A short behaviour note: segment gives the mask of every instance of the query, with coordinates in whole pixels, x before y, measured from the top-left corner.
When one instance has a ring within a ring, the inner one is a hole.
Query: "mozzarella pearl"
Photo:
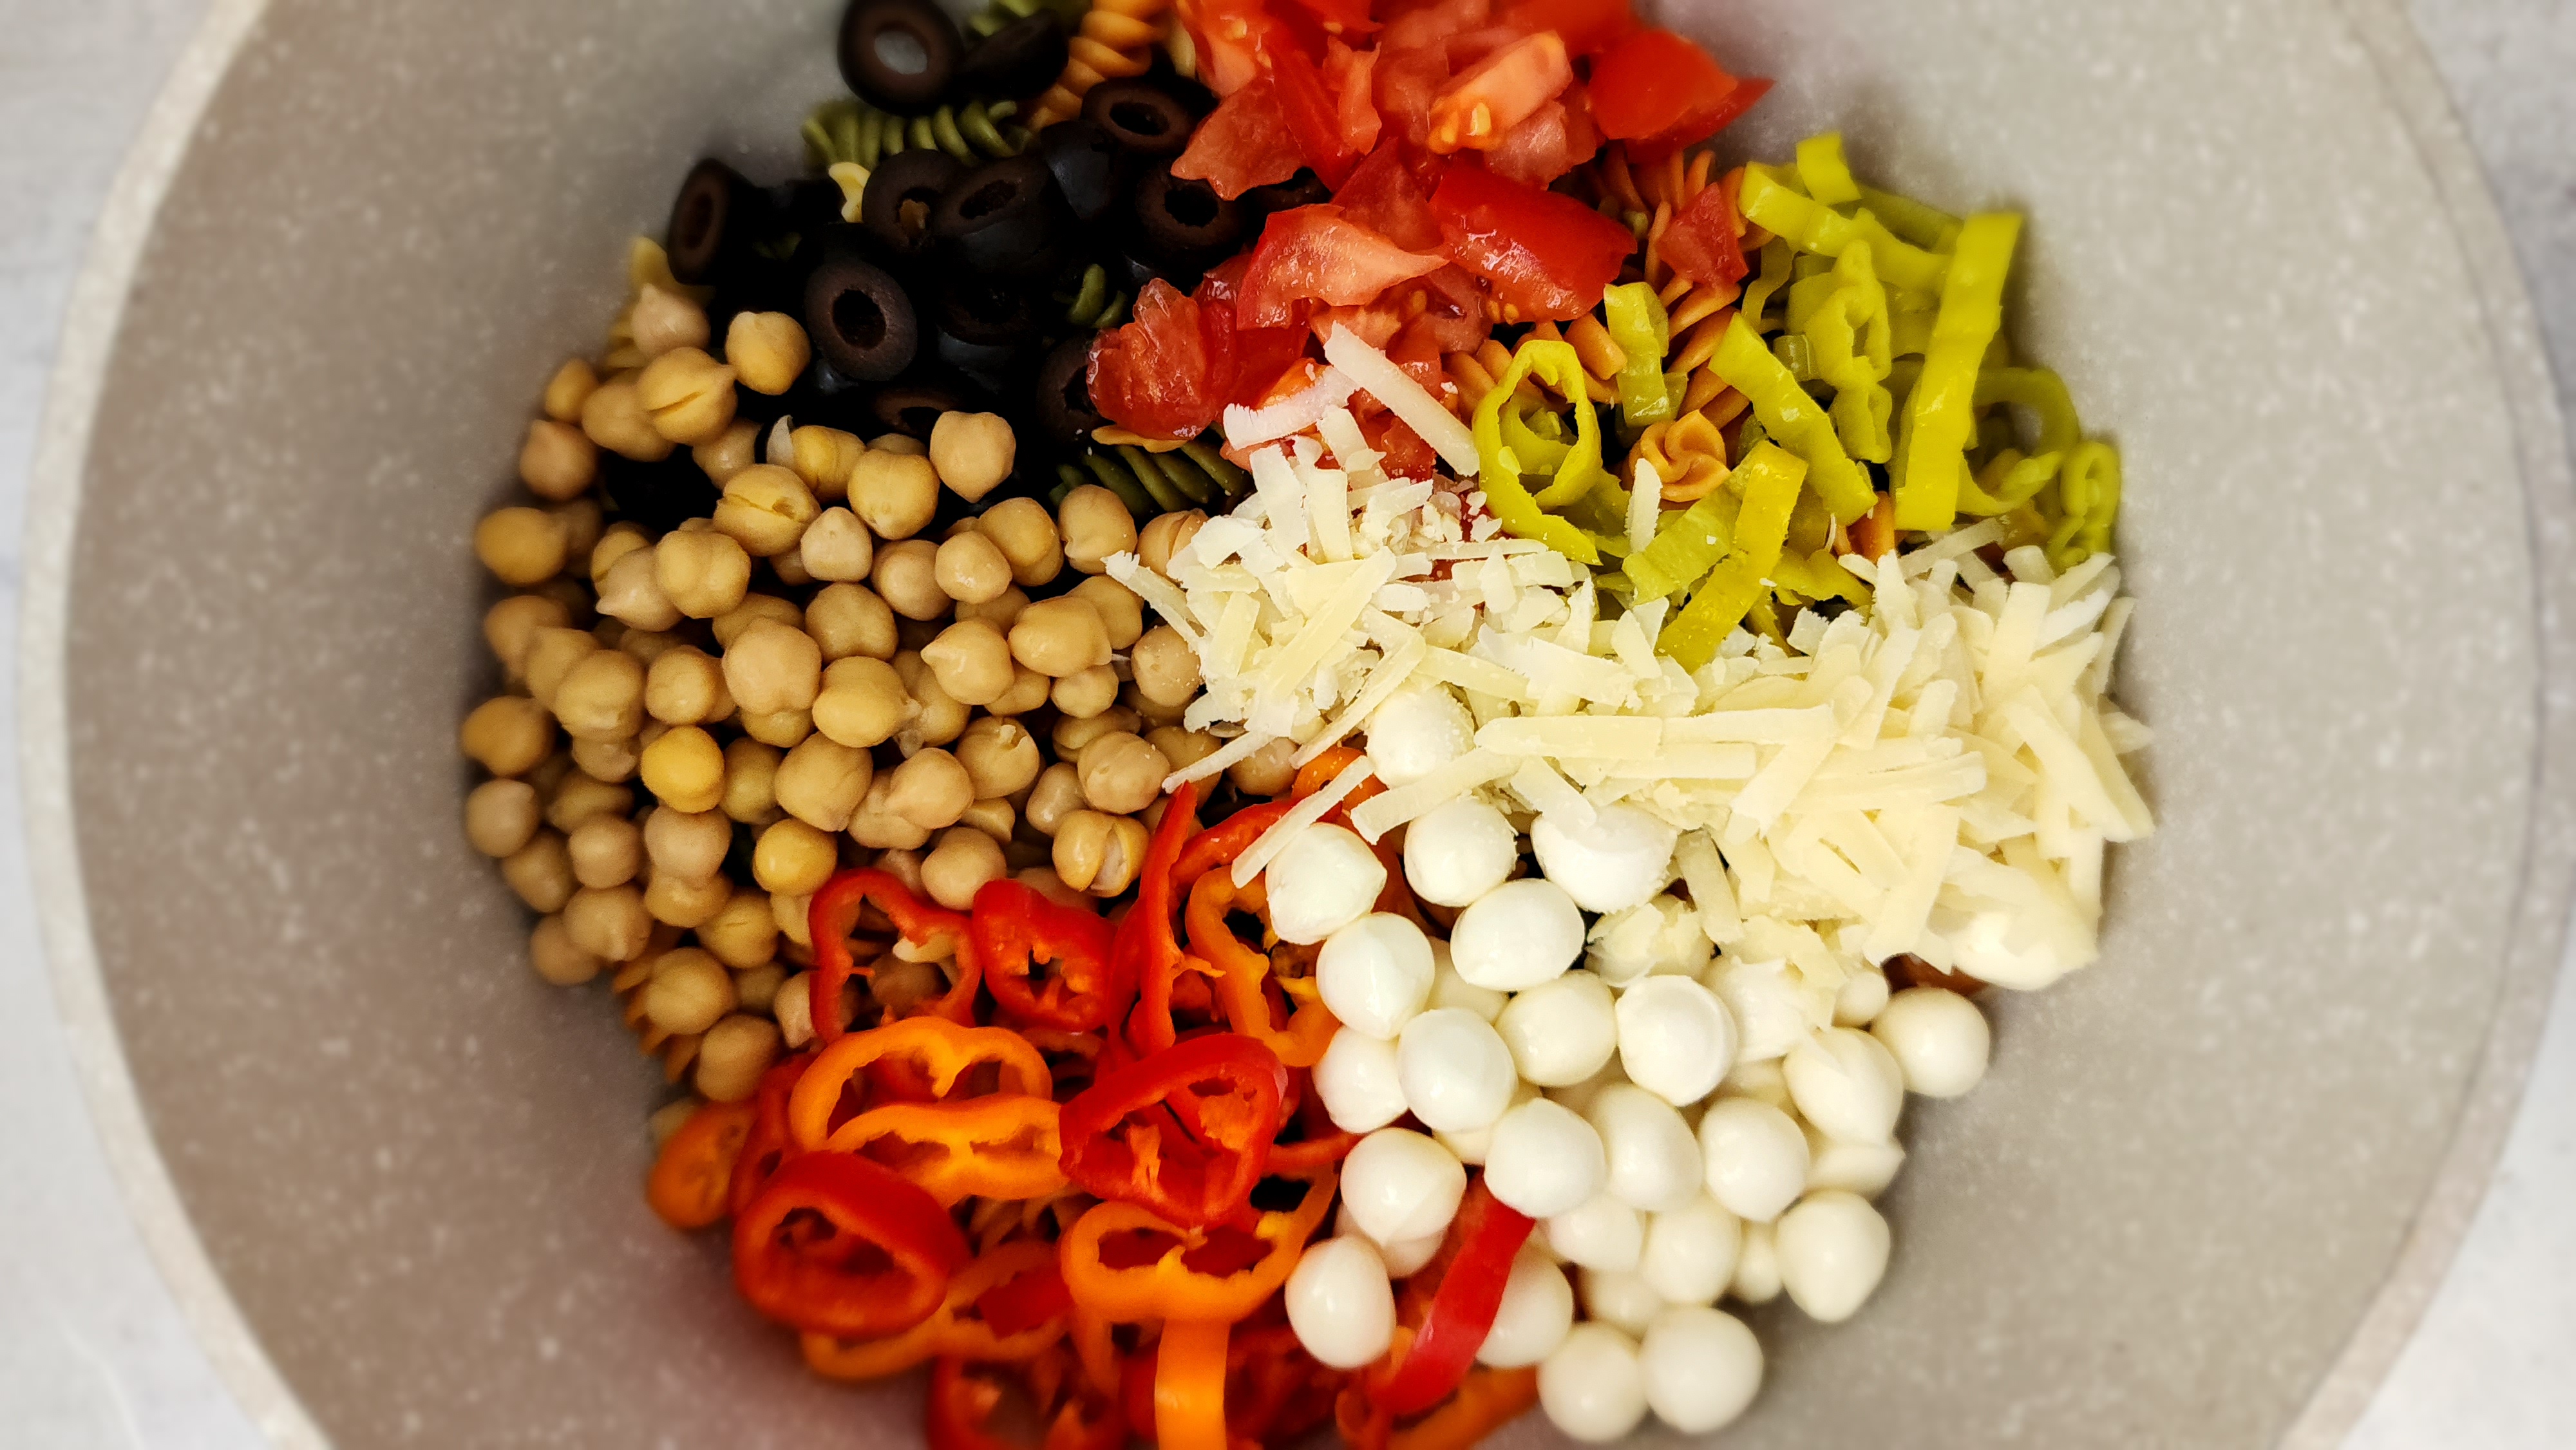
[[[1668,894],[1620,912],[1604,915],[1593,927],[1588,939],[1587,965],[1614,988],[1624,988],[1652,973],[1698,976],[1711,966],[1714,951],[1695,909]]]
[[[1607,1064],[1619,1044],[1611,989],[1590,972],[1572,971],[1515,996],[1494,1021],[1523,1078],[1544,1087],[1568,1087],[1589,1079]]]
[[[1458,1132],[1436,1130],[1433,1136],[1466,1164],[1482,1166],[1490,1153],[1493,1125],[1484,1128]],[[1522,1081],[1515,1086],[1505,1111],[1538,1096],[1538,1089]]]
[[[1930,1098],[1956,1098],[1975,1088],[1987,1070],[1991,1047],[1991,1031],[1978,1006],[1959,994],[1935,987],[1914,987],[1892,997],[1870,1026],[1871,1033],[1895,1057],[1908,1090]]]
[[[1547,1246],[1563,1259],[1584,1268],[1624,1272],[1636,1271],[1642,1254],[1646,1222],[1642,1214],[1607,1193],[1599,1193],[1570,1211],[1546,1219],[1541,1227]]]
[[[1628,1434],[1642,1419],[1647,1409],[1643,1373],[1635,1344],[1628,1336],[1602,1323],[1578,1324],[1538,1369],[1539,1402],[1552,1424],[1570,1438],[1591,1443],[1606,1443]]]
[[[1752,1098],[1724,1097],[1710,1105],[1697,1129],[1709,1190],[1717,1201],[1738,1217],[1767,1225],[1804,1192],[1810,1156],[1808,1141],[1797,1123],[1777,1107]]]
[[[1732,1280],[1741,1248],[1742,1226],[1737,1218],[1704,1193],[1680,1211],[1652,1215],[1647,1228],[1638,1272],[1669,1304],[1714,1304]]]
[[[1347,828],[1317,823],[1298,833],[1267,867],[1267,888],[1271,927],[1282,940],[1300,944],[1318,943],[1370,911],[1386,883],[1386,869],[1368,845]]]
[[[2078,964],[2061,955],[2057,943],[2040,928],[2009,911],[1993,911],[1976,914],[1950,937],[1957,970],[2013,991],[2036,991],[2053,984]]]
[[[1484,1166],[1486,1184],[1500,1203],[1536,1220],[1573,1210],[1601,1190],[1607,1172],[1604,1150],[1597,1132],[1579,1115],[1543,1097],[1510,1109],[1494,1127]]]
[[[1428,1127],[1445,1132],[1472,1132],[1490,1127],[1504,1114],[1519,1083],[1510,1052],[1493,1026],[1471,1012],[1460,1009],[1442,1009],[1419,1014],[1403,1027],[1397,1046],[1398,1075],[1410,1110]]]
[[[1639,1353],[1647,1404],[1663,1422],[1682,1433],[1701,1434],[1716,1430],[1739,1418],[1758,1393],[1764,1374],[1764,1356],[1755,1334],[1737,1318],[1714,1308],[1682,1306],[1667,1310],[1646,1328]]]
[[[1837,1323],[1849,1318],[1870,1297],[1883,1277],[1890,1254],[1890,1233],[1886,1221],[1867,1200],[1849,1192],[1830,1190],[1810,1195],[1782,1216],[1775,1228],[1775,1248],[1781,1284],[1801,1310],[1820,1322]]]
[[[1516,992],[1533,988],[1561,976],[1583,954],[1585,932],[1582,917],[1573,899],[1557,884],[1537,878],[1505,882],[1462,910],[1451,933],[1452,963],[1469,984],[1497,991]]]
[[[1402,858],[1408,883],[1418,897],[1435,904],[1454,908],[1467,906],[1506,882],[1518,860],[1519,836],[1499,809],[1472,798],[1461,798],[1442,803],[1407,826]]]
[[[1902,1167],[1907,1155],[1903,1147],[1892,1140],[1881,1143],[1853,1143],[1830,1139],[1811,1127],[1805,1130],[1811,1161],[1806,1177],[1807,1190],[1840,1189],[1873,1199],[1886,1190]]]
[[[1706,1176],[1700,1149],[1687,1122],[1675,1108],[1644,1088],[1623,1083],[1608,1085],[1596,1093],[1584,1116],[1601,1137],[1606,1159],[1605,1190],[1613,1197],[1641,1211],[1660,1213],[1683,1208],[1701,1196]]]
[[[1739,1059],[1762,1062],[1783,1057],[1809,1036],[1818,1017],[1830,1014],[1831,1000],[1793,977],[1784,961],[1751,962],[1723,957],[1699,978],[1724,1001],[1739,1030]]]
[[[1835,1025],[1850,1027],[1869,1027],[1891,1001],[1890,988],[1883,970],[1873,968],[1854,972],[1845,982],[1836,997],[1833,1011]]]
[[[1588,825],[1556,813],[1541,814],[1530,828],[1533,850],[1546,877],[1564,887],[1583,910],[1612,913],[1640,905],[1656,895],[1671,879],[1671,858],[1679,835],[1676,829],[1635,806],[1613,805],[1598,809]]]
[[[1346,1029],[1335,1032],[1313,1072],[1314,1085],[1334,1125],[1343,1131],[1365,1133],[1387,1126],[1405,1113],[1407,1104],[1398,1073],[1395,1044]]]
[[[1774,1224],[1768,1223],[1746,1223],[1735,1272],[1728,1291],[1733,1298],[1750,1305],[1767,1304],[1778,1297],[1782,1288],[1777,1256]]]
[[[1540,1363],[1562,1343],[1573,1323],[1575,1294],[1566,1276],[1543,1249],[1530,1244],[1517,1253],[1506,1280],[1497,1314],[1476,1357],[1480,1363],[1497,1368],[1517,1368]]]
[[[1412,784],[1459,758],[1474,746],[1475,722],[1465,707],[1445,686],[1400,690],[1379,706],[1369,719],[1366,731],[1368,752],[1375,775],[1390,788]]]
[[[1456,1214],[1466,1188],[1466,1169],[1453,1154],[1426,1135],[1401,1128],[1380,1128],[1355,1145],[1345,1160],[1341,1188],[1356,1227],[1376,1243],[1402,1242],[1442,1233]]]
[[[1616,1271],[1582,1270],[1579,1276],[1580,1299],[1587,1318],[1614,1326],[1630,1334],[1641,1334],[1648,1323],[1670,1305],[1641,1273]]]
[[[1787,1086],[1799,1114],[1829,1137],[1848,1142],[1883,1142],[1891,1135],[1902,1107],[1904,1087],[1901,1069],[1891,1052],[1869,1033],[1847,1028],[1830,1028],[1815,1035],[1790,1053],[1782,1065]]]
[[[1448,942],[1435,940],[1431,944],[1435,966],[1435,977],[1427,1004],[1430,1008],[1459,1008],[1474,1012],[1489,1022],[1496,1021],[1510,999],[1508,994],[1473,985],[1458,974],[1452,961]]]
[[[1362,1237],[1335,1237],[1305,1248],[1284,1289],[1285,1310],[1300,1343],[1317,1361],[1335,1369],[1355,1369],[1374,1361],[1390,1347],[1395,1320],[1395,1305],[1387,1270],[1374,1246]]]
[[[1404,916],[1372,912],[1330,934],[1321,949],[1314,968],[1324,1004],[1345,1028],[1376,1038],[1391,1039],[1423,1008],[1433,983],[1434,965],[1429,942],[1423,931]]]
[[[1387,1275],[1393,1279],[1406,1278],[1419,1271],[1435,1257],[1446,1239],[1444,1233],[1389,1244],[1367,1239],[1378,1255]],[[1333,1231],[1335,1235],[1368,1239],[1359,1229],[1346,1202],[1338,1211]]]
[[[1736,1027],[1724,1004],[1711,991],[1686,976],[1652,976],[1630,988],[1619,1000],[1616,1010],[1621,1065],[1629,1079],[1677,1106],[1695,1103],[1714,1090],[1733,1062],[1737,1045]]]

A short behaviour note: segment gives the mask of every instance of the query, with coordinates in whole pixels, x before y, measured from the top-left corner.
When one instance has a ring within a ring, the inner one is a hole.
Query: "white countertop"
[[[70,1067],[34,930],[14,745],[0,753],[0,1442],[78,1450],[130,1447],[253,1450],[261,1441],[196,1349],[120,1206]],[[26,478],[54,340],[91,225],[131,135],[198,16],[204,0],[0,0],[0,640],[15,641]],[[2576,970],[2563,981],[2526,1102],[2492,1191],[2443,1290],[2351,1443],[2358,1450],[2454,1444],[2508,1450],[2576,1444],[2576,1167]],[[2576,4],[2568,0],[2413,0],[2409,7],[2487,165],[2563,376],[2576,376],[2576,84]],[[0,733],[15,729],[14,669],[0,675]],[[2576,386],[2561,385],[2561,398],[2576,418]]]

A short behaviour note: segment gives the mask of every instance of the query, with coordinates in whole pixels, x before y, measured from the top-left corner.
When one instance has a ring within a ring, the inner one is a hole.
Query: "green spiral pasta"
[[[1059,485],[1049,494],[1049,505],[1059,505],[1075,488],[1096,484],[1116,494],[1140,520],[1163,513],[1228,504],[1240,499],[1251,485],[1248,473],[1224,459],[1217,449],[1202,439],[1186,443],[1176,450],[1156,452],[1132,445],[1086,451],[1076,464],[1063,464],[1058,467]]]
[[[1125,321],[1133,298],[1111,287],[1106,270],[1097,263],[1086,267],[1076,292],[1070,298],[1058,297],[1066,303],[1065,320],[1070,326],[1091,330],[1105,330],[1119,326]]]
[[[938,149],[970,167],[1017,155],[1031,140],[1026,128],[1010,123],[1017,112],[1017,103],[971,101],[962,106],[944,105],[928,115],[908,118],[887,114],[852,99],[828,103],[814,111],[801,128],[810,163],[818,169],[848,163],[872,172],[884,157],[910,150]]]

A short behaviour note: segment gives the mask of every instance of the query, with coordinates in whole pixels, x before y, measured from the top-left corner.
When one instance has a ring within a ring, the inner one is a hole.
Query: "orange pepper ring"
[[[1309,1188],[1295,1210],[1259,1213],[1251,1232],[1268,1247],[1261,1259],[1244,1269],[1218,1276],[1188,1269],[1183,1256],[1206,1243],[1209,1231],[1181,1228],[1137,1205],[1111,1200],[1093,1206],[1067,1232],[1058,1245],[1066,1283],[1081,1311],[1111,1322],[1137,1322],[1154,1319],[1238,1321],[1249,1317],[1287,1282],[1307,1242],[1328,1214],[1338,1184],[1338,1172],[1330,1166],[1299,1176]],[[1103,1239],[1125,1230],[1158,1233],[1180,1241],[1152,1264],[1112,1269],[1100,1260]]]
[[[1048,1097],[999,1094],[958,1102],[894,1103],[866,1110],[832,1130],[822,1150],[864,1155],[869,1147],[888,1138],[944,1150],[938,1161],[905,1165],[901,1171],[946,1206],[969,1197],[1024,1199],[1048,1196],[1065,1186],[1061,1166],[1060,1107]]]
[[[800,1349],[807,1366],[827,1379],[862,1380],[889,1377],[942,1354],[980,1361],[1027,1359],[1036,1356],[1061,1339],[1070,1327],[1069,1313],[1015,1335],[999,1335],[981,1318],[968,1317],[975,1304],[986,1294],[1026,1274],[1049,1266],[1056,1253],[1053,1244],[1028,1238],[1007,1243],[973,1260],[950,1281],[944,1300],[928,1319],[894,1336],[853,1341],[826,1334],[801,1334]]]
[[[1299,1003],[1284,1030],[1272,1023],[1270,1004],[1262,989],[1270,974],[1270,958],[1240,941],[1225,920],[1229,911],[1240,909],[1260,912],[1266,905],[1266,878],[1258,878],[1248,887],[1236,889],[1229,872],[1209,870],[1190,887],[1187,920],[1189,941],[1197,960],[1213,964],[1217,996],[1233,1029],[1260,1040],[1291,1068],[1310,1068],[1320,1061],[1339,1023],[1323,1005],[1312,982],[1279,984]]]
[[[1002,1067],[1002,1091],[1040,1098],[1052,1098],[1052,1077],[1037,1049],[1009,1029],[963,1027],[943,1017],[914,1017],[844,1036],[823,1050],[799,1079],[789,1099],[788,1118],[793,1141],[806,1152],[822,1148],[831,1140],[831,1119],[849,1082],[872,1062],[907,1053],[924,1066],[933,1091],[945,1096],[967,1069],[985,1061]]]

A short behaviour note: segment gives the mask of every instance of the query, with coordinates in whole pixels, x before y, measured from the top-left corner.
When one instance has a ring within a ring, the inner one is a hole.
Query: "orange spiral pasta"
[[[1165,39],[1171,0],[1096,0],[1071,39],[1068,63],[1055,84],[1033,104],[1030,120],[1039,129],[1079,115],[1087,92],[1104,81],[1144,74],[1151,66],[1153,52]]]

